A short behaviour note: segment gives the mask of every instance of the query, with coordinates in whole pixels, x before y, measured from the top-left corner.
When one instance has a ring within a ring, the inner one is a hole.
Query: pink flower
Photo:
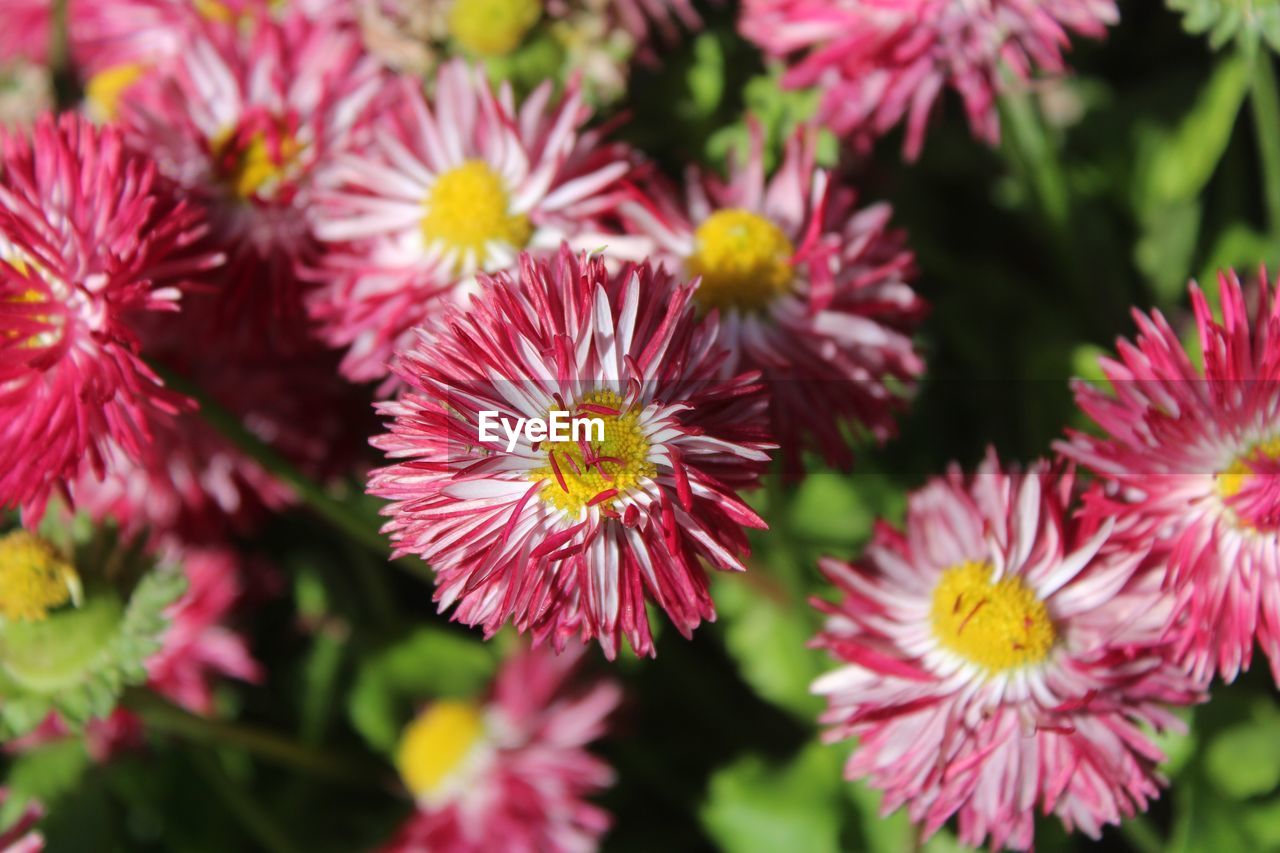
[[[739,29],[771,55],[791,62],[784,83],[794,87],[816,86],[824,90],[820,118],[836,132],[863,148],[901,122],[906,124],[905,155],[914,160],[923,146],[926,124],[943,89],[948,86],[960,94],[974,135],[993,145],[999,140],[999,123],[995,100],[1011,80],[1022,86],[1036,73],[1061,74],[1065,69],[1062,51],[1069,46],[1069,31],[1100,39],[1119,16],[1113,0],[822,0],[745,0]]]
[[[752,147],[746,166],[731,169],[728,181],[690,169],[683,200],[664,185],[648,186],[620,208],[633,229],[651,238],[658,248],[654,258],[690,277],[702,277],[694,299],[704,311],[718,309],[722,343],[731,352],[725,371],[760,370],[770,385],[773,429],[791,470],[800,470],[801,452],[813,447],[832,464],[847,466],[853,461],[843,429],[852,425],[883,441],[894,431],[894,417],[924,366],[909,337],[926,309],[907,281],[915,276],[914,259],[901,232],[889,228],[891,209],[884,203],[857,209],[855,192],[814,166],[813,135],[802,131],[789,140],[782,166],[766,181],[760,129],[753,124]]]
[[[52,0],[0,0],[0,20],[5,24],[0,30],[0,64],[23,61],[39,65],[46,64],[52,39]]]
[[[553,102],[551,81],[534,91],[517,110],[509,84],[494,92],[482,71],[457,60],[439,70],[434,98],[428,100],[418,79],[402,78],[392,107],[373,125],[367,146],[360,154],[336,160],[325,177],[328,188],[318,195],[316,233],[330,245],[318,275],[326,284],[312,296],[311,311],[330,345],[348,348],[342,367],[344,375],[356,381],[385,378],[393,351],[411,342],[411,330],[471,288],[477,272],[515,271],[517,255],[525,249],[549,257],[568,239],[578,248],[594,249],[603,244],[598,219],[613,206],[617,196],[616,181],[630,169],[624,148],[603,144],[596,134],[580,132],[591,116],[576,85],[570,85],[563,98]]]
[[[0,137],[0,480],[0,506],[22,507],[29,520],[39,519],[51,491],[82,471],[102,472],[108,443],[130,458],[140,457],[154,427],[184,408],[186,399],[168,390],[138,355],[139,343],[131,321],[149,312],[176,311],[181,286],[218,262],[217,257],[191,249],[205,229],[195,212],[174,200],[149,160],[127,151],[114,130],[97,130],[78,117],[67,115],[57,121],[45,116],[29,136],[6,134]]]
[[[612,659],[624,634],[638,655],[654,653],[644,606],[653,600],[685,636],[714,613],[701,560],[718,569],[740,571],[747,543],[741,527],[765,525],[733,492],[754,483],[769,456],[762,441],[765,401],[749,376],[718,379],[725,354],[716,344],[716,325],[695,323],[691,286],[674,286],[670,277],[645,265],[610,278],[600,257],[577,260],[565,249],[553,264],[523,258],[518,282],[502,274],[487,283],[466,313],[454,307],[419,332],[417,342],[401,353],[394,371],[410,389],[399,401],[380,404],[379,412],[394,420],[388,433],[372,440],[393,462],[371,475],[369,492],[394,502],[384,510],[397,554],[418,553],[436,570],[440,608],[457,605],[456,618],[491,635],[508,621],[561,649],[571,634],[597,639]],[[554,409],[586,428],[594,417],[599,429],[579,432],[576,440],[507,440],[497,419],[548,418]],[[491,432],[481,435],[481,412],[490,412]]]
[[[1024,474],[1005,473],[991,453],[971,478],[954,469],[911,495],[902,533],[882,523],[858,566],[825,559],[822,569],[842,593],[838,604],[818,603],[829,619],[815,642],[844,665],[816,681],[813,690],[829,699],[827,740],[858,739],[845,774],[884,791],[885,812],[903,805],[928,837],[955,814],[963,844],[1026,849],[1033,845],[1034,811],[1056,814],[1068,828],[1097,838],[1102,826],[1145,809],[1163,781],[1154,768],[1163,757],[1144,729],[1178,726],[1167,707],[1200,699],[1193,680],[1169,662],[1161,639],[1173,602],[1161,595],[1157,577],[1134,574],[1145,550],[1109,542],[1111,525],[1071,517],[1072,474],[1037,463]]]
[[[492,696],[483,705],[451,699],[430,703],[404,732],[397,756],[402,776],[417,801],[417,811],[383,849],[389,853],[572,853],[594,850],[610,824],[609,815],[586,799],[612,784],[613,770],[584,748],[605,734],[606,720],[620,702],[621,690],[611,680],[575,685],[574,674],[582,655],[579,647],[559,657],[546,651],[522,651],[505,663],[495,679]]]
[[[227,250],[229,262],[215,315],[221,323],[219,336],[234,329],[247,338],[293,343],[305,336],[302,284],[296,273],[300,264],[313,262],[317,248],[306,214],[312,200],[314,175],[321,164],[350,141],[350,136],[383,82],[375,63],[363,54],[358,37],[348,29],[296,15],[282,20],[260,19],[249,34],[207,21],[187,38],[176,61],[164,73],[145,75],[134,85],[121,113],[131,144],[153,153],[161,168],[208,209],[216,242]]]
[[[214,712],[212,686],[216,678],[231,678],[256,684],[263,678],[263,671],[251,654],[246,639],[229,626],[228,621],[243,597],[242,568],[238,555],[226,548],[185,549],[178,555],[189,585],[181,598],[165,613],[171,624],[164,635],[162,649],[147,661],[148,686],[190,711],[206,715]]]
[[[43,810],[38,803],[32,802],[25,806],[15,822],[0,832],[0,853],[38,853],[45,848],[43,838],[34,828],[43,815]],[[4,803],[9,795],[6,789],[0,787],[0,806]]]
[[[1204,366],[1196,367],[1162,314],[1133,312],[1139,332],[1136,342],[1119,341],[1119,359],[1100,362],[1113,393],[1077,380],[1074,386],[1077,403],[1103,430],[1101,438],[1074,432],[1058,449],[1112,485],[1092,495],[1086,510],[1096,517],[1118,516],[1125,533],[1136,539],[1156,537],[1154,559],[1179,603],[1178,652],[1199,677],[1218,673],[1229,682],[1250,665],[1255,637],[1270,660],[1274,677],[1280,681],[1280,478],[1280,437],[1275,416],[1280,404],[1280,344],[1277,340],[1280,305],[1263,269],[1257,311],[1251,315],[1235,272],[1219,275],[1223,320],[1217,321],[1199,288],[1192,284],[1191,295]]]

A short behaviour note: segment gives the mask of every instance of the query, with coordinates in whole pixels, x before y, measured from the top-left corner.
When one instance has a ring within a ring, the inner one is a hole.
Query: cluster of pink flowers
[[[767,527],[745,499],[775,459],[794,476],[811,456],[848,468],[856,435],[887,440],[925,365],[912,337],[924,315],[913,256],[884,203],[865,205],[842,175],[815,164],[815,127],[797,130],[770,175],[760,130],[726,177],[690,169],[681,187],[599,125],[580,82],[541,85],[522,98],[466,58],[435,64],[426,85],[371,50],[364,20],[341,3],[110,1],[71,15],[70,55],[86,86],[85,108],[0,138],[0,504],[35,524],[53,499],[182,560],[190,585],[148,670],[152,687],[195,713],[213,713],[216,681],[264,677],[234,619],[245,590],[263,576],[228,546],[296,496],[204,419],[197,403],[161,378],[179,374],[308,476],[367,476],[397,557],[416,555],[431,565],[439,608],[490,637],[509,625],[532,640],[505,663],[483,703],[436,700],[406,729],[398,759],[417,809],[388,849],[487,850],[495,833],[512,850],[589,850],[609,823],[587,799],[611,783],[611,769],[586,751],[621,698],[615,684],[575,679],[584,648],[655,655],[650,610],[686,637],[715,615],[707,571],[747,572],[748,530]],[[1171,708],[1201,701],[1213,675],[1235,678],[1258,639],[1280,675],[1280,437],[1272,427],[1280,404],[1280,299],[1264,281],[1253,316],[1237,279],[1223,278],[1221,322],[1192,291],[1205,366],[1196,369],[1163,317],[1138,314],[1140,337],[1103,366],[1115,393],[1081,383],[1076,395],[1102,435],[1071,435],[1058,448],[1065,459],[1011,472],[990,455],[971,476],[954,469],[911,495],[904,529],[881,524],[861,561],[822,564],[839,594],[816,641],[842,664],[817,682],[831,739],[858,738],[847,775],[868,780],[930,834],[955,816],[964,842],[1030,848],[1036,808],[1089,835],[1145,808],[1162,784],[1149,730],[1177,727]],[[942,88],[958,90],[978,136],[995,139],[995,95],[1010,82],[1061,69],[1068,31],[1097,36],[1116,18],[1111,0],[747,0],[741,29],[771,53],[795,62],[787,81],[827,88],[821,119],[859,146],[904,121],[912,156]],[[686,1],[631,0],[611,14],[639,42],[697,21]],[[523,424],[565,413],[572,437],[487,432],[486,423]],[[376,387],[380,469],[361,465],[368,387]],[[120,713],[98,729],[102,744],[136,737],[137,722]],[[34,2],[23,26],[47,41],[47,6]],[[1082,486],[1067,459],[1096,475]]]

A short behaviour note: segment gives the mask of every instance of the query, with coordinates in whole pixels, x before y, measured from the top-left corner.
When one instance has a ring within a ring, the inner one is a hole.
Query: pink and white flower
[[[208,209],[215,241],[227,251],[229,259],[216,319],[250,337],[292,341],[304,336],[303,285],[296,272],[301,264],[313,262],[318,249],[307,218],[316,171],[326,160],[351,142],[351,137],[384,81],[374,62],[363,53],[358,37],[350,30],[299,16],[283,20],[261,19],[249,34],[207,21],[184,42],[179,59],[164,74],[144,75],[134,86],[121,112],[131,144],[153,153],[162,170]]]
[[[46,63],[52,42],[52,25],[53,5],[52,0],[0,0],[0,20],[5,24],[0,30],[0,65],[21,62],[42,65]]]
[[[817,602],[829,620],[814,642],[843,664],[815,682],[813,689],[829,701],[827,740],[858,739],[845,774],[884,791],[885,812],[904,806],[927,837],[956,815],[961,843],[1025,849],[1032,847],[1035,811],[1056,814],[1068,828],[1096,838],[1103,827],[1145,809],[1163,782],[1155,767],[1164,758],[1145,730],[1178,727],[1170,708],[1199,700],[1197,683],[1172,663],[1161,637],[1173,606],[1152,574],[1134,574],[1146,550],[1110,541],[1112,525],[1072,517],[1073,475],[1038,462],[1023,474],[1006,473],[991,454],[969,478],[956,468],[910,495],[904,531],[881,524],[858,565],[825,559],[821,568],[842,594],[837,603]]]
[[[39,518],[52,491],[82,471],[103,472],[108,443],[133,459],[141,455],[155,424],[170,418],[189,404],[185,398],[167,389],[141,358],[133,321],[149,312],[176,311],[182,286],[217,264],[219,257],[192,249],[207,229],[196,212],[174,198],[149,159],[127,151],[117,131],[96,129],[75,115],[41,119],[29,135],[5,134],[0,140],[0,506],[22,508],[30,520]]]
[[[401,79],[393,107],[379,117],[362,152],[335,160],[317,200],[316,233],[329,244],[318,274],[325,285],[313,294],[310,306],[324,338],[334,347],[348,347],[342,368],[345,376],[356,381],[385,378],[393,351],[411,342],[412,329],[472,288],[475,274],[514,270],[521,250],[552,256],[566,239],[582,250],[598,248],[603,240],[599,219],[616,203],[618,179],[631,169],[625,149],[603,143],[597,134],[581,132],[591,113],[574,84],[555,102],[549,81],[517,107],[509,84],[494,92],[481,69],[456,60],[440,69],[433,98],[426,97],[418,80]]]
[[[584,681],[574,678],[583,654],[581,647],[558,657],[545,650],[522,651],[501,666],[490,697],[482,704],[448,698],[428,705],[404,732],[397,756],[402,776],[417,801],[417,811],[383,849],[387,853],[496,853],[503,851],[565,853],[594,850],[611,822],[607,813],[587,800],[613,783],[613,769],[585,749],[607,732],[607,719],[621,701],[621,689],[611,681]]]
[[[1274,677],[1280,681],[1280,477],[1280,430],[1276,429],[1280,398],[1280,301],[1263,269],[1256,312],[1249,311],[1241,284],[1233,271],[1219,275],[1222,321],[1215,319],[1202,291],[1193,283],[1191,296],[1204,367],[1194,365],[1175,331],[1158,311],[1148,315],[1135,311],[1138,339],[1118,342],[1118,358],[1100,361],[1111,391],[1078,380],[1074,386],[1077,403],[1102,429],[1102,436],[1073,433],[1057,449],[1107,481],[1109,489],[1092,494],[1085,510],[1095,517],[1117,517],[1129,537],[1156,539],[1153,559],[1179,604],[1180,619],[1175,626],[1180,657],[1201,678],[1219,674],[1229,682],[1250,665],[1255,639],[1269,659]]]
[[[773,429],[791,470],[799,470],[802,451],[815,448],[832,464],[847,466],[853,461],[845,431],[850,426],[883,441],[894,432],[895,420],[924,365],[910,337],[925,312],[925,305],[908,283],[915,276],[915,262],[902,233],[890,227],[891,208],[882,202],[859,209],[854,191],[814,164],[814,134],[801,130],[789,141],[781,167],[766,180],[761,129],[754,125],[748,162],[730,170],[728,181],[690,168],[683,199],[664,184],[647,185],[619,208],[633,230],[651,238],[659,250],[652,256],[688,277],[702,277],[694,298],[703,310],[718,310],[721,342],[731,352],[725,371],[760,370],[770,386]]]
[[[714,614],[702,561],[719,570],[742,571],[747,544],[742,528],[765,525],[734,493],[755,483],[769,456],[763,438],[766,401],[751,375],[722,378],[716,323],[696,323],[691,285],[674,286],[670,277],[645,265],[610,276],[600,257],[577,260],[565,249],[556,263],[523,258],[518,281],[503,274],[489,281],[466,312],[454,307],[418,332],[418,341],[400,354],[394,372],[409,388],[399,400],[378,406],[393,423],[373,442],[393,463],[371,474],[369,492],[394,502],[384,510],[397,555],[418,553],[436,570],[439,607],[458,606],[454,617],[491,635],[507,622],[561,648],[572,634],[598,640],[611,659],[624,635],[638,655],[653,654],[645,602],[656,602],[684,636]],[[577,440],[515,441],[480,434],[481,412],[491,411],[508,420],[546,418],[555,409],[577,421],[597,417],[602,430]]]
[[[821,121],[863,149],[901,122],[906,124],[905,155],[913,160],[923,147],[926,125],[944,88],[951,87],[961,96],[973,134],[991,145],[999,141],[998,95],[1010,85],[1025,85],[1035,74],[1062,74],[1065,70],[1063,55],[1072,33],[1100,39],[1119,18],[1115,0],[745,0],[740,31],[768,54],[790,62],[784,82],[791,87],[817,86],[823,90]]]

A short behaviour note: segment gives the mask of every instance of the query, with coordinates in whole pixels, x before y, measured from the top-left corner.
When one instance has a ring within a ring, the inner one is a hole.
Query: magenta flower
[[[397,554],[419,553],[436,571],[440,608],[457,605],[456,618],[491,635],[507,622],[561,648],[572,634],[597,640],[612,659],[623,634],[638,654],[653,654],[645,601],[654,601],[685,636],[714,613],[701,560],[718,569],[741,571],[747,543],[741,527],[765,525],[733,492],[755,483],[772,446],[762,442],[766,401],[749,375],[719,379],[726,355],[717,345],[716,324],[695,322],[691,285],[675,286],[669,276],[646,265],[610,277],[601,258],[577,260],[566,249],[554,264],[523,259],[518,281],[503,275],[489,281],[466,313],[453,308],[418,333],[418,341],[400,355],[394,372],[409,388],[402,398],[378,407],[392,421],[389,432],[372,441],[393,463],[371,474],[369,492],[394,502],[384,510]],[[555,410],[586,427],[594,417],[601,429],[574,437],[510,440],[494,422],[549,418]],[[492,430],[481,436],[481,421],[487,411]]]
[[[482,704],[445,698],[428,705],[405,730],[396,756],[401,775],[417,802],[417,811],[383,849],[387,853],[497,853],[501,851],[576,853],[595,849],[610,823],[609,815],[586,799],[606,789],[614,779],[612,768],[586,751],[587,745],[605,735],[607,719],[622,699],[619,687],[611,681],[584,682],[574,676],[583,653],[580,646],[559,657],[545,650],[524,650],[506,662],[496,676],[491,697]]]
[[[23,61],[39,65],[46,64],[52,37],[52,0],[0,0],[0,20],[5,24],[0,30],[0,64]]]
[[[227,250],[229,261],[216,313],[223,332],[233,329],[252,339],[295,342],[306,334],[302,303],[303,285],[296,273],[301,264],[314,262],[317,246],[307,218],[317,168],[345,144],[384,81],[374,62],[364,55],[358,37],[348,29],[298,15],[281,20],[259,19],[249,33],[207,21],[185,39],[180,56],[161,73],[142,75],[121,107],[129,142],[152,153],[163,170],[208,209],[215,241]]]
[[[848,466],[852,459],[844,429],[851,426],[882,440],[894,433],[894,417],[924,366],[910,336],[925,312],[924,304],[907,282],[915,275],[914,258],[900,232],[889,227],[891,209],[884,203],[857,208],[855,192],[814,165],[813,134],[801,130],[790,140],[778,172],[766,181],[760,129],[754,126],[749,161],[731,170],[727,183],[712,175],[690,171],[683,200],[664,185],[647,186],[620,209],[634,230],[652,239],[658,249],[655,257],[689,277],[702,277],[694,299],[704,311],[718,309],[722,343],[731,352],[725,371],[760,370],[770,385],[773,429],[792,470],[799,470],[802,451],[813,448],[833,464]]]
[[[347,348],[342,373],[354,381],[386,378],[394,350],[411,342],[411,330],[473,287],[475,274],[514,270],[521,250],[552,257],[565,239],[583,251],[598,248],[604,240],[598,219],[616,204],[618,179],[629,171],[625,148],[603,144],[595,133],[581,133],[591,114],[575,84],[555,102],[549,81],[517,107],[509,84],[495,92],[481,70],[456,60],[438,71],[434,98],[427,98],[418,79],[402,78],[392,108],[375,122],[362,153],[336,160],[325,176],[328,187],[318,195],[316,232],[329,245],[318,276],[326,283],[311,299],[311,309],[325,339],[333,346]]]
[[[926,125],[944,88],[951,87],[961,96],[974,135],[993,145],[999,140],[999,123],[995,100],[1011,79],[1023,85],[1036,73],[1060,74],[1065,70],[1063,52],[1069,45],[1069,32],[1100,39],[1119,16],[1114,0],[834,0],[745,0],[740,25],[741,32],[771,55],[790,62],[784,83],[797,87],[817,86],[823,90],[821,121],[862,148],[904,121],[906,126],[905,155],[913,160],[923,147]]]
[[[154,426],[185,408],[187,400],[167,389],[138,355],[139,343],[130,321],[148,312],[176,311],[181,285],[217,264],[218,258],[191,248],[206,230],[200,217],[183,203],[175,202],[150,160],[126,151],[117,131],[96,129],[75,115],[41,119],[30,135],[3,134],[0,143],[0,506],[21,507],[31,520],[40,517],[51,492],[82,471],[103,472],[106,446],[113,443],[128,458],[141,455]]]
[[[1005,473],[991,453],[971,478],[955,469],[909,496],[905,531],[881,525],[858,566],[826,559],[822,569],[842,593],[838,603],[817,603],[829,618],[815,642],[844,665],[815,682],[814,690],[829,700],[827,740],[858,739],[845,774],[884,791],[885,812],[904,806],[927,837],[956,815],[963,844],[1026,849],[1032,846],[1035,811],[1056,814],[1068,828],[1097,838],[1103,826],[1145,809],[1163,781],[1154,768],[1163,757],[1145,731],[1178,725],[1167,705],[1184,705],[1201,698],[1194,681],[1170,662],[1161,637],[1173,606],[1152,574],[1134,574],[1145,550],[1109,541],[1111,525],[1071,517],[1072,475],[1038,463],[1023,474]]]
[[[23,808],[15,822],[0,833],[0,853],[38,853],[45,848],[43,837],[35,828],[43,815],[43,809],[37,802],[31,802]],[[6,789],[0,787],[0,806],[10,795]]]
[[[1277,341],[1280,305],[1263,269],[1256,313],[1249,313],[1239,280],[1233,272],[1219,275],[1223,320],[1216,321],[1200,289],[1192,284],[1191,295],[1204,366],[1196,367],[1161,313],[1134,313],[1139,332],[1136,342],[1119,341],[1119,360],[1104,359],[1101,365],[1114,393],[1079,381],[1074,386],[1078,406],[1103,429],[1101,438],[1074,432],[1058,449],[1113,485],[1092,495],[1086,510],[1097,517],[1118,516],[1126,534],[1136,539],[1156,537],[1154,559],[1179,603],[1178,651],[1197,676],[1210,677],[1216,672],[1229,682],[1250,665],[1255,638],[1269,659],[1274,677],[1280,681],[1280,478],[1280,436],[1275,421],[1280,399],[1280,345]]]

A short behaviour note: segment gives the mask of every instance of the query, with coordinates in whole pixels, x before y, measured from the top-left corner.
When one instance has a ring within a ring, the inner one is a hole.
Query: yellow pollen
[[[537,0],[455,0],[449,11],[447,20],[449,33],[462,47],[472,54],[489,57],[506,56],[514,51],[541,16],[541,3]]]
[[[1274,461],[1280,459],[1280,436],[1257,444],[1238,457],[1225,469],[1216,475],[1218,493],[1223,498],[1230,498],[1240,493],[1254,473],[1250,463],[1256,463],[1269,460]]]
[[[1019,577],[1007,577],[992,583],[993,570],[989,564],[969,561],[945,570],[935,589],[931,617],[933,631],[940,644],[993,674],[1043,661],[1049,654],[1058,637],[1046,606]]]
[[[279,180],[301,151],[303,147],[291,133],[282,135],[277,149],[274,153],[263,132],[254,133],[247,144],[238,150],[231,150],[236,134],[234,128],[228,128],[211,140],[211,150],[225,182],[239,198],[247,200],[261,193]]]
[[[687,262],[689,276],[702,276],[702,282],[696,293],[697,302],[704,308],[739,309],[747,311],[761,310],[790,288],[793,278],[791,259],[795,249],[783,232],[767,219],[746,210],[727,209],[718,211],[706,219],[695,232],[695,250]]]
[[[59,556],[50,544],[24,530],[16,530],[0,538],[0,615],[7,619],[21,621],[40,621],[46,618],[50,610],[70,602],[78,606],[81,599],[81,586],[79,576],[71,565]]]
[[[104,121],[110,121],[116,119],[121,96],[146,72],[146,67],[140,63],[127,63],[104,70],[95,75],[87,82],[85,91],[86,97],[100,119]]]
[[[461,268],[464,257],[470,253],[482,263],[486,255],[486,249],[490,242],[505,243],[519,250],[527,244],[532,234],[531,224],[526,216],[509,212],[510,200],[502,179],[484,161],[472,160],[439,175],[425,203],[425,214],[421,223],[424,237],[428,243],[439,242],[460,254],[457,264]]]
[[[611,510],[618,497],[637,487],[642,480],[656,476],[656,467],[647,457],[651,445],[639,423],[641,409],[623,410],[623,398],[613,391],[601,390],[585,395],[574,412],[575,418],[598,418],[603,424],[603,440],[583,440],[589,454],[585,455],[578,442],[543,442],[540,449],[547,453],[547,465],[529,473],[530,480],[547,480],[539,494],[544,501],[575,516],[580,516],[583,508],[603,494],[616,490],[617,495],[598,500],[593,504]],[[618,416],[581,409],[583,404],[618,411]],[[583,429],[579,435],[585,439],[598,437],[599,433]]]
[[[396,763],[406,787],[418,798],[435,793],[448,778],[461,764],[484,735],[484,722],[479,708],[472,703],[448,699],[436,701],[406,727],[397,748]]]

